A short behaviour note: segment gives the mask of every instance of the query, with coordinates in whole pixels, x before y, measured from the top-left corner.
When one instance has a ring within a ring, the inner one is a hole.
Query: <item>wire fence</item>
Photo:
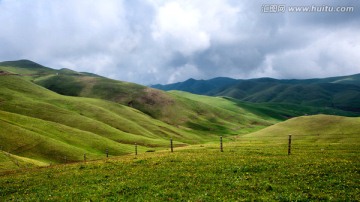
[[[356,133],[348,134],[345,135],[341,133],[342,134],[324,135],[319,134],[301,135],[277,136],[258,136],[256,137],[252,136],[230,137],[231,136],[224,137],[220,136],[218,143],[203,144],[199,146],[208,150],[219,150],[219,152],[235,152],[233,151],[251,152],[259,154],[263,153],[274,154],[291,155],[299,153],[313,153],[336,152],[351,154],[360,154],[360,135]],[[111,149],[107,148],[104,151],[103,155],[98,155],[94,156],[90,154],[85,153],[80,157],[74,158],[74,156],[58,155],[54,154],[53,156],[56,156],[56,163],[62,163],[66,164],[69,163],[93,161],[103,159],[119,156],[121,155],[112,153]],[[155,149],[140,149],[142,146],[135,143],[132,150],[127,147],[127,149],[123,151],[124,155],[132,155],[136,156],[142,153],[148,153],[155,152]],[[169,148],[163,151],[175,152],[182,147],[175,147],[173,138],[169,138]],[[6,155],[10,157],[12,156],[11,152],[7,152],[3,151],[3,146],[0,146],[0,150]],[[18,160],[14,160],[15,164],[19,165]],[[48,165],[54,165],[51,161]]]
[[[285,151],[289,155],[301,153],[314,153],[312,154],[321,153],[332,153],[336,152],[347,153],[360,154],[360,137],[359,133],[353,133],[344,135],[343,133],[338,134],[324,135],[317,133],[316,134],[304,135],[273,136],[245,136],[237,138],[235,143],[230,142],[228,146],[233,149],[239,149],[251,151],[262,151],[277,150],[285,155]]]

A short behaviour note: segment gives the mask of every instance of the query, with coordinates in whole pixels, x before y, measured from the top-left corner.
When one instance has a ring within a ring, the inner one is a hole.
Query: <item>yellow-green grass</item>
[[[201,102],[182,96],[171,94],[161,91],[130,83],[117,81],[105,78],[89,76],[67,75],[54,75],[45,79],[40,77],[34,81],[36,83],[61,94],[102,99],[121,104],[130,106],[139,110],[147,114],[153,118],[160,120],[171,125],[182,127],[186,127],[197,130],[200,132],[218,134],[235,134],[241,132],[241,129],[247,128],[248,117],[243,114],[239,114]],[[258,125],[268,126],[269,122],[260,120]]]
[[[28,74],[27,79],[46,88],[63,95],[77,96],[94,98],[106,100],[124,105],[130,106],[143,112],[156,119],[174,126],[182,128],[189,128],[203,134],[229,134],[246,133],[271,124],[266,121],[256,121],[256,127],[252,126],[247,119],[252,117],[249,117],[233,113],[231,111],[217,108],[203,102],[198,102],[184,97],[171,94],[136,84],[114,80],[86,73],[80,73],[70,70],[54,70],[40,65],[30,61],[23,60],[0,63],[0,68],[6,71],[18,73],[23,77]]]
[[[199,102],[204,103],[211,106],[219,108],[228,112],[234,113],[248,118],[250,122],[259,124],[263,123],[263,125],[276,123],[280,121],[281,120],[276,118],[266,115],[268,114],[261,114],[261,116],[251,112],[251,111],[241,106],[236,102],[233,101],[236,99],[227,99],[223,97],[215,97],[200,95],[192,94],[187,92],[181,91],[169,91],[169,93],[190,99]],[[256,108],[255,106],[254,104],[254,108]]]
[[[302,148],[290,155],[287,154],[287,140],[282,143],[262,140],[261,136],[253,140],[252,145],[240,139],[224,143],[224,152],[219,152],[219,144],[204,144],[175,149],[173,153],[168,150],[152,153],[141,153],[137,156],[133,155],[118,157],[92,162],[53,166],[39,169],[27,169],[14,172],[3,172],[0,176],[0,199],[5,201],[12,200],[34,200],[105,201],[109,200],[122,201],[323,201],[359,201],[360,177],[359,137],[351,142],[334,140],[330,132],[325,132],[324,136],[330,135],[325,144],[331,144],[331,150],[322,150],[318,147],[319,143],[316,139],[309,140],[302,136],[298,137],[305,139]],[[300,119],[295,119],[288,122],[298,122],[301,126],[310,128],[307,132],[314,134],[316,129],[310,126],[312,121],[307,122]],[[338,136],[341,140],[353,132],[349,130]],[[274,133],[266,134],[264,129],[262,136],[270,136]],[[318,116],[308,118],[317,122]],[[339,118],[329,116],[327,120]],[[342,122],[351,122],[355,120],[349,119]],[[331,121],[323,124],[331,124]]]
[[[107,147],[110,150],[112,155],[119,155],[129,153],[133,148],[128,145],[120,144],[119,143],[93,133],[80,130],[56,123],[52,122],[11,113],[0,111],[1,136],[0,135],[3,150],[12,153],[45,162],[53,161],[54,162],[63,162],[66,155],[68,161],[77,161],[83,159],[83,154],[87,153],[89,159],[101,158],[104,154]]]
[[[87,131],[94,132],[100,135],[111,137],[114,135],[121,135],[125,138],[141,136],[147,136],[152,137],[170,133],[176,134],[175,132],[179,131],[177,128],[167,125],[148,116],[134,109],[110,102],[93,99],[62,96],[47,90],[32,83],[16,77],[5,77],[0,81],[2,84],[2,90],[0,94],[2,99],[6,99],[0,104],[0,109],[11,112],[59,123]],[[161,131],[161,128],[167,128],[166,132],[158,135],[157,131]],[[186,131],[182,135],[186,137]]]
[[[174,138],[175,146],[211,141],[214,135],[198,135],[188,128],[172,126],[155,119],[135,109],[111,102],[102,100],[86,98],[72,97],[59,95],[22,78],[18,76],[2,76],[0,80],[0,137],[3,150],[11,153],[45,162],[63,163],[66,155],[67,161],[78,161],[83,159],[83,154],[87,152],[89,160],[104,157],[106,148],[110,149],[110,156],[134,152],[134,144],[138,143],[140,151],[153,150],[149,147],[163,148],[169,146],[169,138]]]
[[[21,74],[30,73],[26,71],[31,71],[34,75],[32,81],[60,94],[95,98],[108,100],[119,104],[128,105],[141,111],[156,119],[179,128],[189,128],[197,131],[202,134],[218,134],[229,134],[246,133],[269,125],[272,123],[258,119],[254,121],[250,116],[243,116],[246,114],[240,114],[219,108],[203,102],[197,102],[192,99],[188,99],[182,96],[178,96],[132,83],[117,81],[94,75],[67,70],[53,70],[29,61],[14,61],[5,63],[5,67],[1,67],[1,62],[0,69],[5,68],[6,71],[12,71]],[[42,73],[37,75],[37,72]]]
[[[315,115],[313,116],[308,116],[296,117],[280,123],[271,126],[253,133],[242,136],[239,138],[248,139],[260,140],[279,139],[287,139],[290,134],[294,141],[307,141],[321,143],[325,143],[329,142],[336,143],[354,143],[359,144],[360,134],[360,117],[347,117],[328,115]]]
[[[30,168],[38,166],[45,166],[49,165],[43,162],[32,159],[19,156],[15,155],[2,151],[0,151],[0,171],[12,169],[10,170],[14,170],[20,168]]]
[[[215,97],[199,95],[189,93],[180,91],[170,91],[169,93],[176,97],[181,97],[179,98],[190,100],[189,102],[203,103],[200,105],[210,108],[210,107],[218,111],[222,115],[216,117],[223,117],[222,120],[223,123],[230,122],[237,122],[232,127],[236,132],[238,134],[245,134],[256,131],[271,125],[280,121],[280,120],[264,115],[260,116],[240,106],[236,102],[220,97]]]

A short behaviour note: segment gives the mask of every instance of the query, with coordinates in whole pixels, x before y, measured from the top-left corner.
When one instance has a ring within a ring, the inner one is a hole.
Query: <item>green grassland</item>
[[[234,107],[232,102],[228,102],[221,106],[197,101],[180,95],[172,94],[134,84],[107,79],[102,77],[85,73],[79,73],[69,70],[53,70],[29,61],[18,61],[14,63],[1,63],[0,70],[18,75],[0,75],[0,147],[10,154],[49,164],[81,161],[85,153],[89,160],[104,158],[106,149],[110,150],[110,156],[124,155],[133,152],[135,142],[139,147],[139,151],[157,150],[168,146],[170,137],[175,139],[174,146],[182,146],[210,142],[220,135],[227,136],[237,134],[243,134],[258,130],[277,122],[275,119],[268,120],[238,107]],[[15,166],[22,168],[23,164],[15,163],[6,158],[10,166],[1,166],[2,170],[11,169]],[[231,106],[235,111],[225,110],[224,105]],[[56,89],[61,89],[66,91],[55,93]],[[134,102],[130,105],[128,104],[129,100]]]
[[[1,145],[4,151],[17,155],[21,155],[46,162],[63,162],[62,157],[67,156],[68,161],[75,161],[81,159],[84,153],[88,153],[89,158],[97,158],[104,155],[106,148],[110,150],[112,155],[119,155],[132,152],[134,142],[143,147],[144,151],[150,147],[163,147],[168,144],[169,137],[177,137],[177,145],[183,145],[189,143],[206,141],[206,137],[201,137],[188,130],[174,127],[152,118],[138,110],[114,103],[106,101],[94,99],[62,96],[45,89],[17,76],[5,76],[0,79],[0,94],[1,100],[0,105]]]
[[[208,97],[177,91],[165,92],[135,84],[113,80],[87,73],[81,73],[66,69],[54,70],[26,60],[0,63],[0,151],[0,201],[41,201],[46,200],[89,201],[119,200],[126,201],[310,201],[359,201],[360,168],[360,118],[326,115],[304,116],[323,113],[350,116],[358,116],[354,113],[325,107],[315,107],[284,103],[250,103],[227,97]],[[175,152],[171,153],[168,147],[170,137],[174,140]],[[223,136],[224,152],[219,152],[219,136]],[[289,134],[292,138],[291,155],[288,155]],[[134,156],[136,142],[139,155]],[[109,159],[104,153],[109,150]]]
[[[174,126],[153,118],[133,108],[107,101],[98,99],[65,96],[57,94],[18,76],[2,76],[0,82],[0,122],[1,130],[0,137],[3,150],[13,154],[48,163],[64,163],[66,157],[66,161],[81,161],[85,152],[89,159],[97,159],[103,157],[107,147],[112,155],[121,155],[133,152],[135,143],[139,144],[139,150],[151,150],[151,148],[163,148],[167,146],[170,138],[176,139],[175,146],[179,146],[202,143],[211,141],[220,134],[225,135],[234,134],[238,131],[253,131],[270,124],[266,121],[259,120],[259,126],[251,126],[255,118],[243,116],[232,112],[223,111],[219,108],[203,105],[196,102],[179,97],[178,99],[187,104],[187,108],[177,109],[174,105],[173,113],[187,113],[192,121],[186,121],[187,124]]]
[[[269,138],[273,139],[274,138],[284,137],[287,135],[292,135],[292,138],[310,141],[310,142],[325,143],[327,142],[340,143],[344,142],[349,143],[354,143],[359,144],[360,142],[353,142],[355,141],[359,141],[360,133],[360,118],[354,118],[338,116],[322,115],[317,115],[315,116],[305,116],[293,118],[285,122],[282,122],[253,133],[242,136],[241,138],[252,137],[264,139]]]
[[[78,201],[91,200],[150,201],[358,201],[360,185],[360,159],[359,154],[360,136],[353,133],[359,131],[360,119],[334,116],[319,115],[295,118],[256,132],[251,134],[238,136],[235,140],[231,137],[225,139],[224,146],[224,152],[219,152],[219,143],[195,145],[176,149],[172,154],[168,149],[161,152],[115,157],[104,160],[21,170],[10,172],[3,172],[0,177],[0,198],[5,201],[12,200],[73,200]],[[290,131],[294,136],[291,156],[287,154],[288,145],[287,141]]]
[[[230,128],[237,128],[237,125],[244,125],[244,119],[251,119],[251,116],[242,118],[229,110],[225,111],[221,108],[198,102],[188,98],[168,93],[158,90],[135,84],[113,80],[105,78],[89,76],[67,75],[54,75],[49,77],[35,79],[34,82],[42,86],[60,94],[66,95],[95,98],[106,100],[135,108],[147,114],[153,118],[160,120],[171,125],[187,127],[200,131],[216,133],[234,133],[240,132]],[[265,121],[260,117],[253,116],[264,126],[268,126],[270,122]],[[229,120],[229,116],[233,118]]]
[[[86,73],[80,73],[69,70],[53,70],[34,63],[30,61],[14,61],[12,62],[0,63],[0,71],[2,68],[6,71],[14,72],[18,74],[22,74],[22,70],[27,74],[31,69],[33,78],[28,79],[33,82],[59,94],[64,95],[80,97],[86,97],[106,100],[134,108],[148,115],[153,118],[174,126],[188,128],[199,131],[200,133],[225,134],[235,134],[241,132],[238,125],[247,127],[247,117],[235,116],[231,112],[186,98],[182,96],[178,96],[161,91],[136,84],[114,80]],[[267,126],[272,123],[265,120],[260,121],[261,117],[256,117],[259,121],[260,125]],[[33,66],[38,68],[26,68],[24,63]],[[8,65],[3,68],[2,64]],[[42,72],[38,74],[35,72]],[[249,119],[252,119],[250,115]]]

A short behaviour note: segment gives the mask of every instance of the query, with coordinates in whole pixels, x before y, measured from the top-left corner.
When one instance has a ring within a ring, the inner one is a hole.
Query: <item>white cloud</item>
[[[185,55],[190,55],[195,52],[205,50],[211,46],[211,43],[230,43],[241,40],[242,36],[248,34],[238,32],[239,26],[244,26],[246,22],[239,23],[245,20],[239,15],[241,8],[229,5],[226,1],[216,0],[211,1],[201,0],[187,1],[167,1],[163,4],[157,3],[157,14],[156,19],[152,25],[153,29],[152,35],[156,43],[157,42],[164,46],[168,50],[178,51]]]
[[[119,0],[107,0],[103,1],[91,0],[40,0],[24,1],[2,0],[0,4],[0,60],[13,60],[26,58],[50,67],[59,68],[71,68],[78,71],[87,71],[118,79],[147,84],[174,82],[184,80],[189,77],[206,79],[218,76],[229,76],[241,78],[248,78],[260,76],[269,76],[281,78],[300,78],[330,76],[360,72],[358,55],[360,43],[358,22],[360,18],[359,12],[338,14],[320,13],[299,13],[269,14],[261,13],[261,5],[270,2],[263,0],[256,1],[210,0],[133,0],[129,1]],[[344,0],[350,5],[356,1]],[[311,1],[295,2],[301,5]],[[328,5],[339,1],[326,1]]]
[[[356,57],[360,51],[360,36],[355,36],[352,31],[346,30],[341,30],[330,33],[322,33],[324,35],[308,44],[307,46],[299,49],[290,50],[276,54],[269,55],[263,64],[264,69],[265,71],[258,73],[258,76],[270,76],[278,78],[302,78],[325,77],[348,74],[355,74],[360,72],[360,57]]]
[[[199,11],[195,9],[190,6],[181,5],[177,2],[169,2],[159,8],[156,19],[153,25],[154,30],[152,34],[155,42],[162,44],[166,49],[175,51],[177,50],[185,55],[189,55],[197,51],[200,51],[206,49],[210,46],[210,39],[208,35],[205,31],[201,29],[200,25],[200,21],[201,15]]]

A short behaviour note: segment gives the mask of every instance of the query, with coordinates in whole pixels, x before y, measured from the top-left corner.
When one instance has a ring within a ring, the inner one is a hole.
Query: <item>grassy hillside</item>
[[[189,99],[171,94],[162,91],[131,83],[113,80],[95,75],[84,73],[80,73],[65,69],[40,75],[33,73],[34,77],[29,80],[59,94],[81,97],[88,97],[106,100],[128,106],[137,109],[154,118],[176,127],[184,127],[199,131],[204,134],[235,134],[239,132],[239,125],[244,128],[243,120],[247,117],[228,119],[234,115],[227,111]],[[6,70],[12,70],[9,65],[13,65],[17,73],[21,74],[20,69],[26,69],[22,67],[23,61],[6,62]],[[259,124],[265,126],[270,124],[267,121],[263,121]],[[40,73],[49,70],[44,66],[42,70],[37,69]],[[40,66],[35,63],[31,66]],[[2,68],[0,62],[0,69]]]
[[[168,91],[172,94],[187,98],[195,101],[200,102],[216,107],[218,107],[245,117],[252,117],[254,121],[260,121],[267,120],[272,123],[289,119],[289,118],[306,115],[327,114],[333,114],[345,116],[357,116],[356,113],[339,110],[333,108],[323,107],[318,107],[306,106],[294,104],[272,103],[253,103],[241,101],[233,98],[227,97],[213,97],[198,95],[180,91]]]
[[[58,93],[65,95],[88,97],[107,100],[137,109],[145,113],[154,118],[175,126],[182,126],[206,132],[210,131],[214,133],[236,133],[235,130],[228,130],[225,128],[235,128],[237,124],[242,124],[237,120],[226,121],[229,114],[211,106],[204,105],[192,100],[187,99],[179,96],[175,96],[156,89],[149,88],[135,84],[97,77],[72,75],[55,75],[51,77],[36,79],[34,82]]]
[[[359,116],[360,108],[360,74],[355,75],[318,79],[294,80],[280,80],[268,78],[264,78],[245,80],[235,80],[227,78],[222,78],[207,80],[194,80],[194,79],[174,84],[164,85],[154,85],[155,88],[167,90],[180,90],[204,95],[219,96],[223,96],[235,98],[244,101],[256,103],[272,103],[289,104],[316,107],[326,107],[335,109],[338,111],[345,111],[355,113]],[[222,85],[218,82],[218,79],[224,81]]]
[[[242,136],[240,139],[246,139],[246,138],[256,140],[274,140],[284,138],[288,138],[288,135],[292,135],[292,139],[303,142],[304,141],[320,143],[325,143],[329,142],[336,143],[349,143],[360,144],[360,118],[354,118],[338,116],[322,115],[318,115],[314,116],[305,116],[293,118],[288,120],[271,126],[253,133]]]
[[[85,200],[148,201],[266,201],[356,201],[360,200],[358,192],[360,188],[360,175],[359,171],[360,161],[359,152],[360,137],[352,133],[359,130],[359,119],[333,116],[320,115],[295,118],[255,133],[243,136],[235,141],[224,143],[224,152],[219,152],[219,144],[196,145],[184,148],[175,149],[174,154],[168,151],[152,153],[143,153],[137,156],[124,156],[93,162],[54,166],[38,169],[27,169],[15,172],[8,172],[0,173],[0,200],[66,200],[81,201]],[[302,127],[307,135],[320,134],[317,138],[308,138],[302,131],[293,141],[294,146],[292,155],[287,155],[287,132],[296,130],[300,132]],[[250,143],[243,138],[252,138]]]
[[[163,148],[168,146],[170,137],[175,138],[175,146],[208,141],[215,137],[210,133],[205,135],[197,134],[193,130],[183,127],[174,127],[153,118],[135,109],[107,101],[95,99],[63,96],[50,91],[18,76],[1,76],[0,81],[0,140],[2,149],[12,154],[30,158],[43,162],[50,162],[63,163],[66,157],[68,162],[82,160],[85,152],[90,160],[104,157],[106,148],[110,150],[110,155],[117,155],[133,153],[135,143],[139,144],[139,151],[147,150],[151,147]]]
[[[46,166],[49,165],[45,163],[40,161],[37,161],[33,159],[23,157],[15,155],[2,151],[0,151],[0,171],[7,170],[14,170],[20,168],[33,168],[39,166]]]
[[[7,73],[0,75],[0,147],[5,151],[13,155],[24,157],[43,163],[60,163],[78,161],[82,160],[85,152],[88,160],[104,158],[106,149],[110,151],[110,156],[134,153],[134,143],[139,144],[139,151],[168,148],[170,137],[174,139],[175,146],[204,143],[217,139],[219,135],[225,136],[255,131],[276,122],[275,119],[265,119],[245,110],[233,108],[227,110],[223,107],[208,103],[198,101],[182,95],[167,93],[135,84],[117,81],[86,73],[80,73],[65,69],[59,70],[53,70],[29,61],[18,61],[13,63],[0,63],[0,70]],[[7,157],[7,162],[13,165]],[[23,164],[16,164],[19,168]]]

